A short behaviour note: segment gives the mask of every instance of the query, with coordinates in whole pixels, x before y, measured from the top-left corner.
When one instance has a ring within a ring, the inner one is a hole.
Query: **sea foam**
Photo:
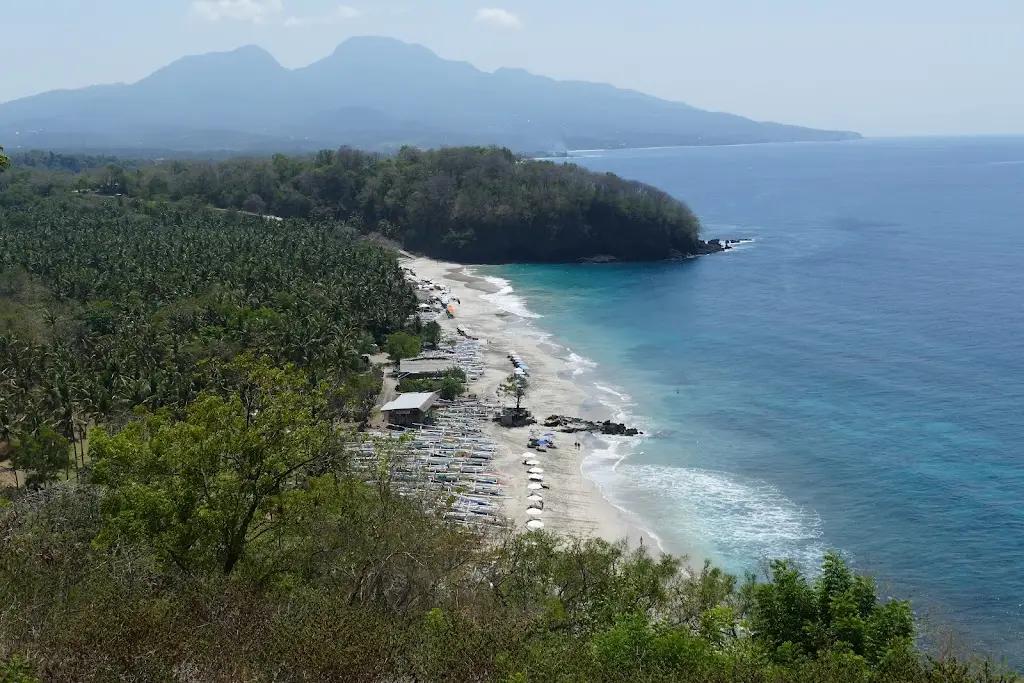
[[[575,377],[586,371],[595,369],[598,364],[591,360],[578,355],[570,349],[566,349],[569,351],[569,356],[566,362],[567,367],[571,370],[573,376]]]
[[[627,501],[630,493],[657,502],[663,522],[659,525],[681,538],[698,544],[732,571],[759,569],[758,562],[770,558],[794,559],[807,573],[815,573],[826,548],[821,520],[815,512],[800,507],[775,487],[761,482],[746,482],[726,473],[701,469],[649,464],[642,465],[624,464],[620,461],[613,470],[622,483]]]
[[[493,304],[500,310],[525,318],[539,318],[543,316],[533,312],[528,309],[524,300],[513,293],[514,290],[508,280],[493,276],[484,276],[483,279],[497,288],[497,292],[490,294],[483,294],[480,298]]]

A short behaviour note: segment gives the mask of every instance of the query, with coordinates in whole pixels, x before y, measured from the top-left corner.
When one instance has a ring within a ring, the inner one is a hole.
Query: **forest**
[[[595,258],[628,261],[662,260],[701,253],[708,248],[699,238],[699,221],[684,203],[655,188],[609,174],[593,173],[574,165],[524,159],[502,148],[465,147],[423,151],[407,147],[389,158],[345,148],[305,157],[239,158],[219,162],[175,160],[152,162],[38,152],[16,155],[8,183],[19,187],[23,194],[49,195],[68,189],[156,201],[191,201],[210,206],[281,217],[341,221],[363,233],[377,233],[416,253],[468,263],[569,262]]]
[[[341,223],[332,215],[278,220],[212,208],[194,199],[155,201],[131,195],[26,191],[25,175],[0,192],[0,661],[1,682],[228,681],[775,682],[1009,683],[1020,679],[991,662],[919,650],[915,617],[907,601],[882,597],[872,578],[856,574],[838,555],[827,555],[818,569],[776,560],[759,576],[734,577],[707,564],[689,570],[682,558],[596,539],[575,539],[542,533],[481,532],[444,521],[442,498],[402,495],[394,482],[402,457],[387,441],[377,443],[374,464],[352,460],[348,445],[365,437],[358,431],[381,388],[381,378],[364,356],[387,346],[437,336],[415,317],[415,298],[393,250],[368,239],[357,217]]]

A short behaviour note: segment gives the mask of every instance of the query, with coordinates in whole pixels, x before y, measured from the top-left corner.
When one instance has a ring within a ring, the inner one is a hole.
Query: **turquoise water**
[[[753,238],[754,242],[731,252],[675,264],[504,267],[487,271],[509,281],[541,327],[584,359],[573,367],[593,398],[624,412],[652,432],[643,441],[614,443],[585,466],[610,500],[629,512],[670,550],[710,558],[734,571],[755,570],[766,557],[793,556],[811,567],[827,548],[840,549],[857,567],[879,577],[885,594],[912,598],[929,634],[952,629],[969,643],[1021,667],[1024,659],[1024,139],[893,141],[598,152],[573,161],[657,185],[690,203],[710,236]]]

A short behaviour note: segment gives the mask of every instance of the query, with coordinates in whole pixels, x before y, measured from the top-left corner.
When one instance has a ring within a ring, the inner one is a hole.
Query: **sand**
[[[488,428],[502,451],[495,464],[508,493],[503,501],[505,514],[517,529],[525,529],[528,495],[537,493],[543,496],[544,508],[540,518],[548,531],[579,537],[595,536],[611,541],[626,539],[631,547],[659,548],[656,539],[642,529],[622,511],[606,500],[597,485],[583,474],[582,463],[603,441],[587,434],[565,434],[536,425],[532,428],[541,433],[553,431],[557,448],[542,453],[526,448],[531,428],[508,429],[492,423]],[[540,421],[553,413],[601,420],[613,417],[586,401],[587,396],[572,380],[564,358],[559,356],[559,348],[535,334],[524,334],[525,319],[520,316],[503,310],[485,297],[498,291],[496,286],[462,265],[411,257],[402,259],[402,264],[415,272],[416,276],[449,287],[451,296],[457,300],[455,319],[442,318],[438,322],[452,335],[460,325],[487,342],[483,346],[486,371],[483,376],[469,384],[467,392],[483,397],[495,397],[499,386],[513,370],[507,354],[514,349],[530,369],[530,387],[523,404]],[[540,461],[546,490],[528,491],[527,467],[523,463],[525,453]],[[573,447],[577,439],[583,445],[579,451]]]

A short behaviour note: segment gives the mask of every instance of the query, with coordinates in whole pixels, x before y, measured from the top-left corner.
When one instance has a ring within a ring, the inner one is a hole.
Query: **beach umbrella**
[[[524,464],[528,466],[535,466],[540,464],[541,463],[537,460],[532,458],[525,461]]]
[[[544,470],[542,468],[538,467],[531,467],[528,471],[528,473],[533,474],[543,474]]]
[[[541,496],[537,494],[531,494],[533,495],[528,496],[526,500],[530,502],[542,502],[543,500],[542,496]]]
[[[534,491],[542,489],[542,485],[539,483],[530,483],[527,487],[528,490],[534,490]]]
[[[543,479],[542,475],[538,474],[529,474],[528,478],[532,481],[542,481]]]
[[[524,452],[522,456],[523,458],[527,458],[527,459],[536,457],[534,453],[526,452]]]
[[[546,433],[542,435],[548,437],[552,437],[555,435],[552,433]]]
[[[530,530],[538,530],[544,528],[544,523],[541,521],[536,519],[532,519],[527,522],[526,526]]]
[[[534,516],[539,516],[543,514],[543,511],[540,509],[531,507],[526,510],[527,515]]]

